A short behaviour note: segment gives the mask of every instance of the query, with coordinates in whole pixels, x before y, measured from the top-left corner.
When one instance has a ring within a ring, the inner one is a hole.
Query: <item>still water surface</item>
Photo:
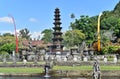
[[[66,79],[64,78],[69,79],[67,78],[65,77],[51,77],[47,78],[43,77],[0,77],[0,79]],[[120,79],[120,77],[102,77],[102,79]],[[69,78],[70,79],[80,79],[80,77],[69,77]],[[90,78],[86,78],[88,79],[92,79],[92,77],[88,77]]]

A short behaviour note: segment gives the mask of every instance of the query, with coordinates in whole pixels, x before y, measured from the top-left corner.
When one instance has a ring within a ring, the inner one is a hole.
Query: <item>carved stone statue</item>
[[[97,61],[95,61],[93,67],[93,79],[101,79],[101,76],[100,67]]]

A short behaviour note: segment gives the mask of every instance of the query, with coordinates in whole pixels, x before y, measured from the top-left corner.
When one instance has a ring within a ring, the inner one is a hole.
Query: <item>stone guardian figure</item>
[[[101,76],[100,67],[97,61],[95,61],[93,67],[93,79],[101,79]]]

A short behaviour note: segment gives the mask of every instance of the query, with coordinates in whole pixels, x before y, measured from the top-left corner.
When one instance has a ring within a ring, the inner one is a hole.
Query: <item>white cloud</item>
[[[4,30],[0,31],[0,33],[1,35],[5,33],[9,33],[15,35],[15,31],[5,30]],[[18,37],[19,35],[19,31],[21,30],[16,30],[17,34]]]
[[[31,37],[34,41],[35,38],[35,40],[40,39],[43,37],[43,33],[42,35],[40,31],[38,32],[31,32],[30,35],[31,33]],[[1,35],[5,33],[9,33],[14,34],[16,33],[14,31],[6,30],[2,31],[4,30],[0,31],[0,33]],[[17,36],[19,36],[19,32],[20,30],[19,29],[15,31],[17,31]]]
[[[32,22],[38,22],[38,20],[34,18],[30,18],[29,21]]]
[[[31,32],[33,33],[29,33],[31,34],[31,38],[34,40],[35,39],[40,39],[44,36],[40,33],[42,32]]]
[[[13,23],[12,18],[8,17],[0,17],[0,22],[11,23]]]
[[[0,31],[1,34],[8,33],[14,34],[12,31],[8,30],[3,30],[5,31]]]

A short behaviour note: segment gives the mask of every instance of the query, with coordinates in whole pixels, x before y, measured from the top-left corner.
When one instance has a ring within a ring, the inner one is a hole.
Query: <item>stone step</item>
[[[79,79],[88,79],[86,78],[76,78]],[[61,78],[64,79],[72,79],[70,78]]]
[[[86,78],[76,78],[79,79],[88,79]]]

